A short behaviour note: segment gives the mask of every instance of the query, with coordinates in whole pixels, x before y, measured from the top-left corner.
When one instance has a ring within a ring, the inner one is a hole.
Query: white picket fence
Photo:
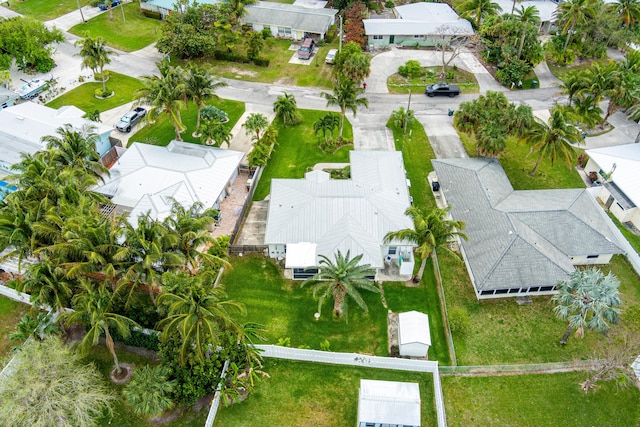
[[[230,360],[226,360],[224,364],[223,369],[220,376],[221,380],[217,387],[216,392],[209,411],[207,419],[205,423],[205,427],[212,427],[220,404],[221,395],[221,391],[225,377],[226,377],[226,373],[230,364]]]

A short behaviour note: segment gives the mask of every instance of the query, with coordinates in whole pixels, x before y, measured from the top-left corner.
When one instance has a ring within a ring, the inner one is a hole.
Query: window
[[[513,288],[509,289],[509,294],[517,293],[521,290],[518,288]]]
[[[291,34],[291,28],[283,27],[278,27],[278,35],[285,36],[290,36]]]
[[[294,268],[293,271],[293,278],[296,279],[305,279],[310,278],[317,274],[319,270],[316,268]]]
[[[553,286],[544,286],[540,288],[541,293],[542,292],[546,292],[551,291],[553,290]]]
[[[539,291],[539,287],[530,287],[529,290],[529,292],[537,292]]]
[[[388,252],[389,255],[395,255],[397,252],[397,247],[389,247]]]
[[[380,35],[374,35],[373,38],[373,40],[383,40],[384,36]]]
[[[599,255],[589,255],[588,254],[587,259],[595,259],[599,258]]]
[[[496,290],[495,294],[504,294],[508,293],[509,289],[500,289]]]
[[[416,39],[423,39],[424,37],[424,35],[414,35],[413,38]]]
[[[494,293],[494,291],[492,290],[486,290],[488,291],[483,291],[482,290],[481,295],[493,295]]]

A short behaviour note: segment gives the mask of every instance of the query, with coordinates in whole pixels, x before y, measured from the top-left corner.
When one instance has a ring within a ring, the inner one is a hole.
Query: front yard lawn
[[[17,342],[11,342],[8,337],[10,333],[14,330],[21,317],[30,311],[30,306],[19,302],[17,302],[3,296],[0,296],[0,360],[4,355],[9,353],[12,346],[22,344]]]
[[[425,76],[412,78],[406,78],[397,73],[390,76],[387,80],[387,85],[390,93],[395,94],[407,94],[410,89],[413,94],[419,94],[424,93],[426,86],[432,84],[444,81],[451,84],[455,84],[459,86],[462,93],[466,94],[479,92],[479,85],[473,73],[461,69],[456,67],[448,67],[447,72],[451,71],[455,73],[455,77],[450,79],[443,79],[437,76],[441,73],[442,66],[436,67],[424,67],[426,74]]]
[[[80,16],[80,12],[78,10],[78,5],[76,0],[59,0],[55,2],[51,2],[50,0],[30,0],[26,1],[16,1],[12,2],[11,9],[18,13],[29,16],[33,18],[44,22],[58,17],[68,13],[74,11]],[[86,6],[90,4],[89,0],[80,0],[80,6]]]
[[[131,136],[129,140],[129,145],[134,142],[140,142],[154,145],[165,146],[175,139],[175,133],[174,128],[169,116],[165,114],[161,114],[154,123],[146,123],[144,127]],[[219,100],[212,100],[207,103],[213,105],[227,113],[229,121],[224,125],[231,130],[245,111],[245,104],[237,101],[221,99]],[[182,122],[187,128],[181,135],[184,141],[200,144],[202,140],[192,135],[195,129],[197,118],[197,110],[194,104],[190,102],[187,109],[181,109]]]
[[[79,24],[69,29],[69,32],[80,37],[85,37],[86,33],[94,37],[100,36],[105,40],[108,46],[122,51],[129,52],[141,49],[156,41],[160,35],[160,29],[162,21],[146,17],[141,11],[138,2],[123,4],[125,13],[125,22],[123,22],[122,11],[119,7],[112,8],[113,20],[110,20],[108,11],[97,16],[84,23]]]
[[[243,322],[256,322],[266,326],[267,344],[276,344],[279,339],[289,338],[292,347],[306,347],[320,350],[320,343],[329,340],[331,351],[354,352],[387,356],[387,312],[382,305],[380,296],[366,291],[361,292],[369,310],[367,315],[353,302],[349,300],[348,320],[333,320],[332,315],[333,301],[328,299],[322,309],[321,318],[316,321],[313,316],[317,312],[318,302],[313,298],[311,287],[300,288],[302,281],[287,280],[283,278],[282,271],[272,260],[261,256],[253,255],[231,259],[233,268],[225,272],[222,281],[229,299],[245,303],[247,310],[247,315]]]
[[[342,147],[334,154],[325,154],[319,147],[319,139],[314,133],[314,122],[329,113],[328,111],[308,110],[299,110],[302,116],[302,122],[294,126],[284,127],[280,118],[273,121],[278,131],[278,142],[266,167],[263,172],[252,200],[262,200],[270,193],[271,178],[303,178],[305,173],[317,163],[328,162],[344,163],[349,161],[349,151],[353,149],[353,145]],[[347,139],[353,139],[351,123],[345,118],[343,137]],[[337,137],[337,128],[333,135]]]
[[[72,105],[86,112],[91,112],[97,109],[102,112],[133,101],[133,93],[138,89],[142,87],[142,82],[138,79],[110,71],[107,87],[115,92],[114,96],[104,99],[99,99],[94,96],[95,89],[102,88],[102,82],[98,81],[93,81],[82,84],[47,103],[47,107],[56,108],[67,105]]]
[[[640,414],[640,391],[632,385],[628,388],[620,390],[610,383],[605,383],[592,392],[585,394],[578,384],[586,379],[586,372],[572,372],[555,374],[483,377],[443,377],[442,382],[448,426],[559,426],[568,427],[599,426],[633,426],[637,424]]]
[[[272,377],[257,384],[255,392],[244,402],[227,407],[220,407],[214,426],[234,427],[239,426],[311,426],[320,427],[355,426],[357,421],[358,396],[361,379],[410,382],[419,383],[421,398],[421,426],[437,426],[434,401],[433,384],[433,376],[429,373],[406,372],[302,362],[266,358],[264,370]]]

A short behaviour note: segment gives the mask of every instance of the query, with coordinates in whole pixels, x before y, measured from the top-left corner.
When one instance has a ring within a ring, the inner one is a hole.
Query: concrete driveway
[[[446,115],[429,115],[421,114],[416,116],[416,119],[422,124],[428,137],[435,154],[437,158],[457,158],[468,157],[463,147],[460,139],[456,131],[453,126],[453,117]]]

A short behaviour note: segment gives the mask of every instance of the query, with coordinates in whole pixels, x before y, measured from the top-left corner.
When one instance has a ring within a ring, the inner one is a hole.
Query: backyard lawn
[[[3,296],[0,296],[0,359],[9,352],[12,346],[21,344],[17,342],[11,342],[7,336],[15,329],[15,326],[23,315],[28,313],[30,309],[30,306],[12,300]]]
[[[441,72],[442,66],[436,67],[424,67],[426,74],[425,76],[412,78],[406,78],[396,73],[387,78],[387,86],[391,94],[408,94],[410,89],[413,94],[423,94],[427,85],[442,82],[442,78],[438,77]],[[455,77],[451,79],[443,79],[448,83],[459,86],[463,94],[475,93],[479,93],[479,85],[473,73],[458,68],[448,67],[447,70],[455,73]]]
[[[127,52],[138,50],[143,48],[156,41],[159,37],[161,33],[160,29],[162,21],[146,17],[141,11],[137,2],[133,2],[124,4],[125,18],[125,22],[123,22],[122,11],[120,7],[112,8],[113,20],[109,20],[109,12],[103,13],[89,20],[85,23],[78,24],[70,29],[69,32],[80,37],[85,37],[86,33],[94,37],[99,36],[105,39],[107,45],[113,48]]]
[[[418,382],[421,395],[421,426],[437,426],[435,411],[432,374],[372,369],[271,359],[266,359],[264,369],[272,377],[257,384],[256,391],[244,402],[227,407],[220,407],[214,426],[234,427],[239,426],[307,426],[324,427],[355,426],[357,419],[358,393],[361,379],[385,380],[389,381]]]
[[[29,0],[27,1],[17,1],[11,2],[11,9],[16,12],[33,18],[42,21],[47,21],[63,15],[75,10],[80,17],[77,0],[59,0],[54,3],[49,0]],[[89,0],[80,0],[80,5],[83,6],[89,5]]]
[[[337,48],[337,42],[319,48],[310,61],[310,65],[292,64],[288,62],[297,50],[289,50],[291,40],[273,38],[269,40],[269,45],[261,50],[261,57],[271,60],[268,67],[259,67],[252,64],[246,64],[208,59],[199,60],[198,64],[204,66],[214,75],[231,79],[296,86],[325,88],[329,89],[333,86],[332,71],[332,65],[325,64],[324,60],[327,53],[331,48]],[[244,54],[243,49],[238,49],[238,54]]]
[[[57,108],[67,105],[72,105],[77,107],[86,112],[91,112],[97,110],[103,112],[108,110],[133,101],[133,93],[138,89],[142,87],[142,82],[138,79],[124,75],[111,71],[109,79],[107,82],[107,87],[115,92],[114,96],[106,99],[99,99],[94,96],[94,91],[102,86],[102,82],[98,81],[93,81],[84,83],[47,103],[47,107]]]
[[[636,252],[640,254],[640,235],[636,234],[631,231],[620,222],[611,212],[607,211],[607,213],[617,227],[631,245],[636,251]]]
[[[572,427],[595,426],[636,426],[640,415],[640,391],[634,386],[619,391],[612,383],[606,383],[586,395],[581,389],[579,383],[586,379],[586,372],[572,372],[558,374],[480,377],[443,377],[442,382],[448,426],[555,426]]]
[[[169,116],[165,114],[161,114],[154,123],[146,123],[144,127],[130,137],[129,141],[129,145],[134,142],[140,142],[154,145],[165,146],[175,139],[175,131]],[[213,105],[227,113],[229,120],[225,125],[231,130],[245,111],[245,106],[243,102],[221,99],[219,100],[210,100],[208,104]],[[184,142],[201,143],[200,139],[192,135],[195,129],[197,118],[197,110],[194,104],[190,102],[187,109],[181,109],[182,122],[187,128],[181,135]]]
[[[303,178],[305,173],[317,163],[326,162],[334,162],[343,163],[349,161],[349,151],[353,149],[352,145],[343,147],[333,154],[325,154],[319,147],[319,138],[313,133],[314,122],[328,113],[327,111],[307,110],[299,110],[303,118],[302,122],[295,126],[283,127],[281,119],[277,119],[272,123],[278,128],[278,142],[268,163],[263,172],[252,200],[262,200],[270,193],[271,178]],[[345,118],[343,137],[347,139],[353,139],[351,123]],[[333,135],[337,136],[337,130]]]

